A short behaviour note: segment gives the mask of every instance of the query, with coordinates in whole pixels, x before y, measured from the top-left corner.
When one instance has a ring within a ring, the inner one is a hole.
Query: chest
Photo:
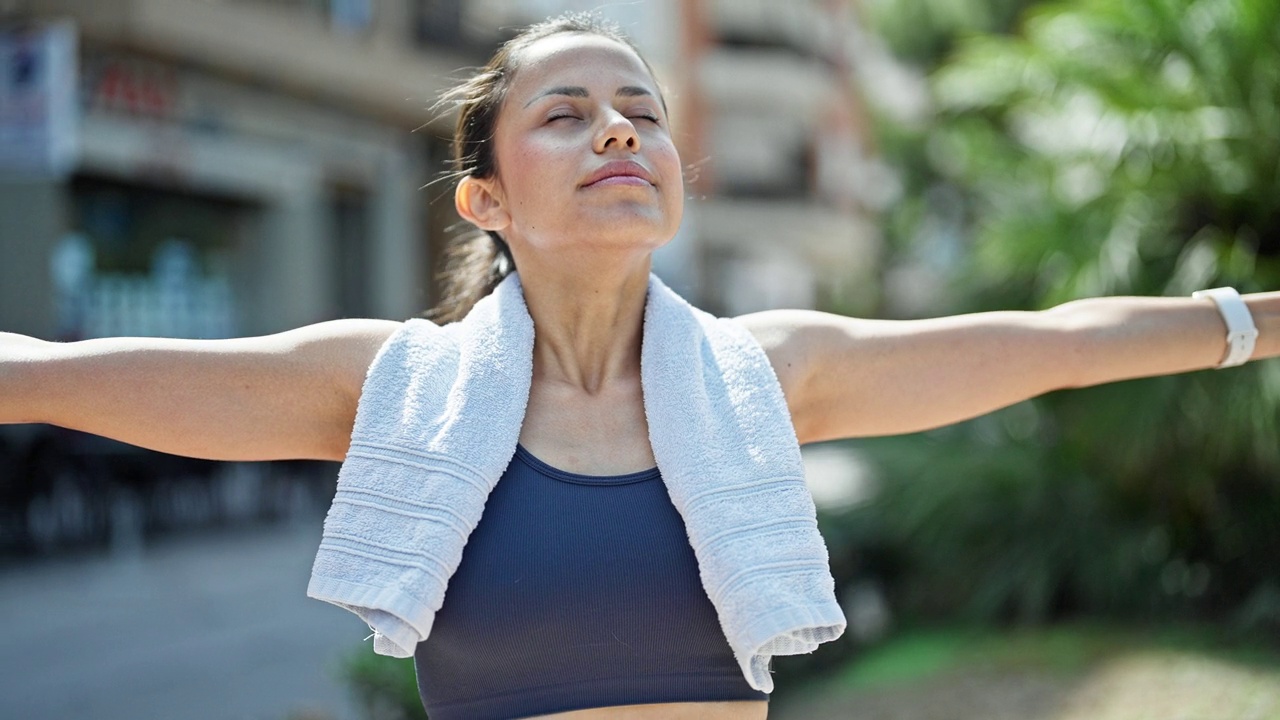
[[[633,382],[617,382],[594,394],[534,379],[520,435],[520,443],[534,455],[555,467],[571,472],[592,475],[617,475],[654,468],[655,463],[650,445],[640,382],[637,377]]]

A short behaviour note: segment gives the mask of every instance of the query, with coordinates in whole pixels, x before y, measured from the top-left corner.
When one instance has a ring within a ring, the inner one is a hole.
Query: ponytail
[[[461,320],[478,301],[490,293],[515,267],[508,245],[496,232],[479,231],[452,239],[445,256],[441,298],[434,308],[427,313],[428,318],[440,324]]]

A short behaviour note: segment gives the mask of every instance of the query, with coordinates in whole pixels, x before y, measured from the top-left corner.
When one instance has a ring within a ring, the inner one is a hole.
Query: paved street
[[[210,531],[198,536],[163,540],[128,557],[98,557],[28,563],[0,568],[0,718],[19,720],[141,720],[174,718],[184,720],[284,720],[296,712],[336,720],[354,720],[356,713],[335,673],[339,660],[359,645],[369,631],[353,614],[305,597],[305,587],[320,532],[319,519],[288,526]]]

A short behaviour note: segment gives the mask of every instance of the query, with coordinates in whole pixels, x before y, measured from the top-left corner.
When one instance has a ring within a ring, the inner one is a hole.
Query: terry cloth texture
[[[517,275],[512,274],[460,322],[441,327],[424,320],[409,320],[387,340],[371,366],[362,391],[349,452],[341,469],[307,594],[356,612],[374,631],[376,653],[407,658],[428,634],[471,531],[476,527],[487,499],[515,453],[531,384],[534,329]],[[770,657],[806,653],[841,635],[847,623],[835,597],[826,547],[817,529],[815,507],[804,481],[799,448],[782,391],[763,350],[742,325],[695,309],[651,275],[642,333],[641,380],[652,450],[672,501],[683,519],[705,589],[748,685],[771,693]]]

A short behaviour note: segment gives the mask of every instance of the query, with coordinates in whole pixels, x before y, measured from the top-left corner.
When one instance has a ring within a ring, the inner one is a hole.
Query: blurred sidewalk
[[[143,720],[177,718],[184,720],[284,720],[295,712],[336,720],[352,720],[358,716],[337,674],[338,662],[368,635],[368,629],[351,613],[306,597],[305,588],[321,529],[319,518],[295,525],[224,530],[162,541],[129,556],[58,559],[0,567],[0,616],[5,622],[0,641],[0,717],[28,720]]]

